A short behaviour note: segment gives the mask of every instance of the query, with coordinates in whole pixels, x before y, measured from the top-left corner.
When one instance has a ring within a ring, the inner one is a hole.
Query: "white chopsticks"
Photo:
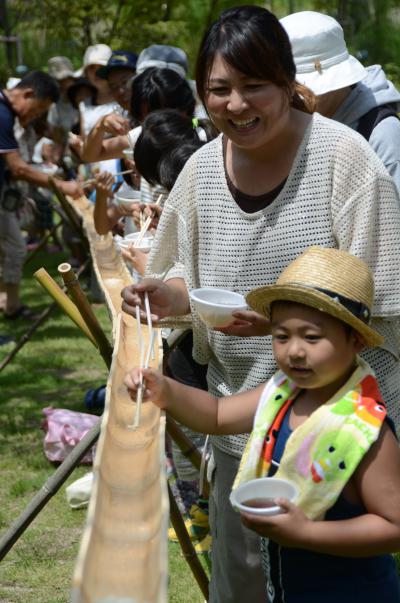
[[[153,354],[153,349],[155,340],[156,332],[152,324],[150,307],[148,293],[145,291],[145,303],[146,315],[149,332],[149,345],[147,351],[145,361],[144,358],[144,348],[141,323],[140,318],[140,309],[138,305],[136,305],[136,310],[137,332],[140,361],[140,370],[149,368],[150,360]],[[136,398],[136,403],[135,414],[133,423],[128,425],[128,429],[135,429],[140,425],[141,408],[143,397],[143,392],[146,385],[141,372],[140,380],[137,391]]]
[[[140,232],[133,246],[135,248],[139,247],[154,217],[155,213],[154,209],[151,214],[146,220],[141,228]],[[158,198],[155,204],[157,206],[159,206],[162,200],[163,196],[161,193]]]

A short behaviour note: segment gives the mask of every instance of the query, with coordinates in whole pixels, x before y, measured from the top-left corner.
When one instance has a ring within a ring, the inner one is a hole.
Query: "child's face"
[[[280,369],[301,388],[314,390],[333,386],[334,390],[340,388],[348,378],[354,366],[355,356],[363,347],[362,338],[357,332],[346,328],[345,324],[329,315],[307,306],[291,302],[275,302],[273,305],[271,319],[274,356]]]

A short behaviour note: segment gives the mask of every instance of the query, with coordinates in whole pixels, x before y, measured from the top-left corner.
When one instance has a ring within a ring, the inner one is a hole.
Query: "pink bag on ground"
[[[46,417],[42,422],[41,427],[47,432],[44,439],[44,451],[47,458],[51,461],[63,461],[77,444],[100,418],[97,416],[65,409],[55,409],[52,407],[48,407],[41,410]],[[94,458],[96,446],[94,445],[85,455],[79,463],[91,464]]]

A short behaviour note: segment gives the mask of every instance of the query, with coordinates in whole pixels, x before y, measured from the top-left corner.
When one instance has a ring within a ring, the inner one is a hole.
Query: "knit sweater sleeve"
[[[358,135],[354,134],[357,138],[358,145],[352,145],[351,156],[348,147],[344,147],[341,158],[335,170],[332,203],[333,232],[337,242],[338,248],[346,250],[364,260],[369,266],[374,274],[375,288],[375,300],[373,313],[374,317],[392,317],[400,315],[400,264],[399,260],[400,240],[400,202],[396,186],[379,159],[364,141]]]
[[[189,207],[192,203],[188,192],[190,177],[190,165],[187,165],[177,180],[165,203],[146,268],[146,276],[167,280],[173,278],[180,278],[185,279],[185,255],[187,251],[187,231],[186,226]]]

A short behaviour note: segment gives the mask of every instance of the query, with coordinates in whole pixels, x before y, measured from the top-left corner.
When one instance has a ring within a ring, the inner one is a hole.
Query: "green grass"
[[[70,320],[58,308],[0,374],[0,533],[5,532],[55,469],[43,454],[42,409],[47,406],[62,407],[85,412],[83,400],[86,390],[106,382],[107,372],[103,361],[90,342],[84,337]],[[66,603],[69,599],[70,584],[86,514],[84,510],[70,510],[65,497],[65,487],[90,469],[86,466],[80,466],[39,514],[0,564],[0,603]],[[177,545],[171,544],[169,551],[170,576],[169,599],[170,603],[202,603],[204,599]],[[58,263],[66,259],[63,254],[41,255],[27,270],[23,283],[23,301],[39,311],[51,303],[51,299],[32,277],[32,272],[43,265],[54,277]],[[0,317],[0,333],[13,335],[18,341],[30,325],[23,321],[6,321]],[[105,305],[95,304],[95,311],[106,333],[110,333],[110,323]],[[11,349],[12,345],[0,347],[0,362]]]

